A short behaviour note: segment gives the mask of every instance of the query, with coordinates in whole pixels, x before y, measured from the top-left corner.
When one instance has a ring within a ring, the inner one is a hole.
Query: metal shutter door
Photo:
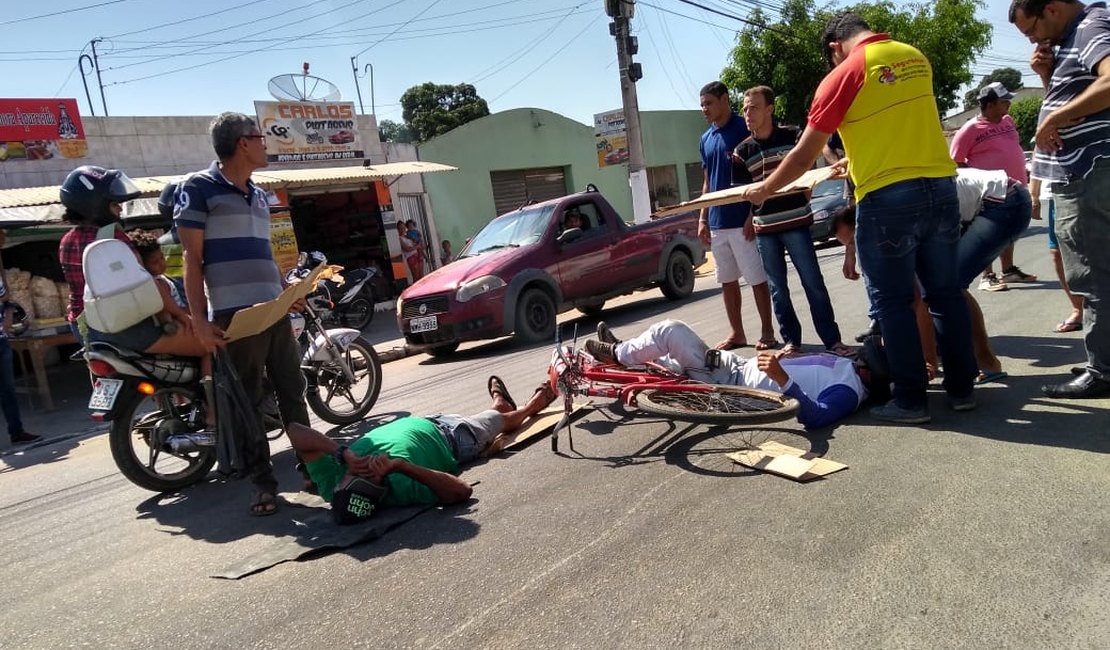
[[[490,175],[496,214],[500,215],[516,209],[529,202],[541,202],[565,196],[567,192],[565,173],[563,167],[552,167],[521,170],[499,171],[491,171]]]

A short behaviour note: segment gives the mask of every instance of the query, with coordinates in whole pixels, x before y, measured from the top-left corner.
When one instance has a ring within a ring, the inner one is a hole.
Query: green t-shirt
[[[400,459],[425,468],[457,474],[458,464],[446,440],[432,421],[424,418],[405,417],[373,429],[351,444],[350,450],[359,456],[388,454],[391,458]],[[435,493],[425,485],[395,471],[386,477],[388,493],[381,505],[394,505],[433,504],[439,502]],[[328,455],[307,464],[309,475],[316,484],[321,497],[330,501],[338,484],[346,474],[346,467]]]

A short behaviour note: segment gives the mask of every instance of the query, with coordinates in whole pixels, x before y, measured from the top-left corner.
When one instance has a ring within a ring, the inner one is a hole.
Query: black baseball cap
[[[365,478],[359,477],[353,477],[342,488],[335,491],[331,503],[332,514],[337,524],[343,525],[356,523],[371,516],[388,492],[387,486],[376,484]]]

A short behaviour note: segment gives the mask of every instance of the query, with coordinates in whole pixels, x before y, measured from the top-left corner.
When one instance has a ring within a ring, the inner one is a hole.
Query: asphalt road
[[[978,390],[979,410],[964,414],[951,412],[939,388],[931,394],[932,425],[890,427],[861,413],[834,429],[806,439],[795,423],[758,433],[825,453],[851,469],[805,485],[731,465],[722,455],[753,433],[684,425],[602,407],[589,412],[574,428],[575,454],[554,455],[546,441],[468,469],[463,476],[478,483],[470,504],[427,512],[376,541],[309,561],[287,563],[235,582],[208,577],[273,544],[276,518],[247,518],[248,485],[214,481],[162,498],[128,484],[113,468],[104,436],[64,442],[5,458],[0,477],[0,529],[3,533],[0,648],[320,648],[519,648],[821,647],[826,648],[1105,648],[1110,637],[1110,456],[1109,401],[1053,402],[1038,396],[1042,380],[1059,378],[1082,359],[1080,334],[1052,334],[1067,305],[1053,280],[997,294],[977,292],[1010,380]],[[464,347],[450,362],[418,356],[388,364],[376,415],[476,411],[486,406],[485,379],[496,371],[521,398],[541,379],[550,348],[498,341]],[[694,299],[675,306],[654,291],[638,294],[605,316],[624,337],[663,315],[684,319],[712,342],[726,333],[719,297],[711,278],[702,278]],[[823,266],[846,339],[866,323],[863,287],[840,278],[841,248],[822,251]],[[1052,277],[1040,225],[1018,246],[1018,263],[1047,280]],[[297,485],[287,445],[274,443],[283,489]],[[758,338],[757,317],[744,288],[748,338]]]

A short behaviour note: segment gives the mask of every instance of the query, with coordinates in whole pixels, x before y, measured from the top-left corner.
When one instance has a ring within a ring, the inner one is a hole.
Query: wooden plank
[[[740,197],[748,185],[744,185],[706,193],[695,199],[665,208],[653,214],[652,218],[659,218],[706,208],[744,201]],[[808,171],[794,181],[773,194],[774,196],[806,190],[811,190],[819,183],[830,178],[832,174],[832,167],[822,167]]]

